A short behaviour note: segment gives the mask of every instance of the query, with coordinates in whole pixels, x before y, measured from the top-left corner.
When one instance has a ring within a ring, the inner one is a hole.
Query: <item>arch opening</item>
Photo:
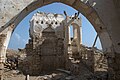
[[[93,26],[99,36],[100,40],[102,44],[103,51],[106,51],[107,50],[108,52],[112,50],[107,49],[110,47],[108,46],[111,46],[111,41],[107,32],[103,27],[104,27],[104,25],[101,21],[95,10],[91,7],[86,5],[82,2],[81,1],[77,1],[75,4],[77,5],[72,5],[68,3],[64,2],[60,2],[62,3],[72,7],[83,14],[90,22]],[[39,5],[41,4],[38,5],[37,5],[39,3],[41,2],[35,2],[31,4],[27,7],[28,10],[26,12],[26,7],[19,15],[14,22],[15,24],[15,28],[17,26],[22,19],[32,11],[43,6],[48,5],[46,4],[56,3],[54,1],[52,2],[43,4]],[[107,44],[108,42],[110,45],[105,45],[106,41],[104,40],[105,36],[108,40]],[[34,3],[34,6],[36,4],[37,6],[34,7],[35,8],[32,7]],[[80,6],[78,5],[82,4],[82,6]],[[87,9],[83,9],[86,8],[87,7]],[[89,12],[93,11],[92,12],[92,13]],[[77,7],[79,6],[80,8]],[[101,29],[102,27],[102,31]]]
[[[87,19],[91,22],[99,36],[100,36],[100,38],[102,45],[104,51],[108,52],[112,52],[111,48],[110,50],[109,47],[110,46],[111,46],[111,41],[108,34],[106,30],[100,30],[103,29],[104,25],[99,18],[99,17],[95,11],[94,9],[93,9],[89,6],[87,6],[81,2],[77,0],[74,4],[76,4],[76,5],[71,4],[68,2],[69,3],[63,2],[61,2],[68,5],[74,8],[80,12],[82,12],[82,14],[86,16]],[[45,5],[39,4],[37,2],[37,1],[33,3],[24,9],[17,17],[14,22],[14,30],[16,27],[22,19],[32,11],[38,8],[39,7],[47,5],[45,4],[50,4],[54,2],[55,1],[48,3],[43,4]],[[103,43],[106,43],[105,39],[106,41],[105,37],[107,37],[108,41],[107,43],[109,44],[110,42],[110,45],[107,45]],[[84,5],[80,7],[80,10],[78,7],[81,3],[82,4]],[[84,12],[84,7],[89,7],[85,10]],[[38,6],[33,7],[31,6],[36,5]],[[80,4],[78,5],[79,2]],[[99,22],[96,22],[97,21]]]
[[[74,28],[78,28],[82,25],[75,24],[77,23],[72,23],[72,26],[76,27]],[[77,35],[77,33],[81,33],[76,31],[78,29],[75,29],[75,35]],[[41,21],[36,21],[37,24],[39,24],[37,23]],[[74,37],[77,38],[77,36]],[[78,41],[80,41],[79,39]],[[42,24],[42,23],[41,22],[41,24]],[[52,23],[51,22],[51,24],[52,24]],[[91,26],[90,25],[90,27],[91,27]],[[79,51],[79,50],[78,49],[78,51]]]

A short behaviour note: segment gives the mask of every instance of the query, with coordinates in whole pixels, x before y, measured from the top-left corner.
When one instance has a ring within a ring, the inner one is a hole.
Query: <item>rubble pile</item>
[[[99,53],[102,51],[98,52],[100,51],[96,49],[95,51],[94,58],[95,59],[94,62],[95,62],[94,65],[94,69],[93,67],[91,68],[88,66],[91,64],[87,64],[91,62],[87,62],[86,60],[83,60],[87,58],[85,57],[87,56],[83,55],[81,59],[80,58],[76,58],[78,59],[76,60],[73,55],[71,58],[73,59],[68,59],[71,61],[66,64],[70,67],[65,70],[63,69],[56,69],[55,71],[61,74],[53,74],[55,73],[48,75],[38,76],[34,77],[36,76],[30,76],[31,79],[38,80],[58,80],[56,79],[65,80],[71,80],[69,79],[74,80],[93,80],[91,79],[96,80],[101,79],[106,80],[108,76],[107,75],[107,65],[103,57],[104,57],[103,53]],[[16,66],[14,66],[14,68],[12,63],[10,66],[9,64],[9,67],[6,67],[6,73],[5,71],[6,75],[5,73],[6,78],[16,78],[17,76],[21,77],[20,76],[23,78],[25,78],[25,75],[21,74],[24,73],[18,70],[20,69]],[[19,59],[17,60],[18,62],[19,63],[25,59],[23,56],[23,54],[26,55],[24,54],[25,50],[23,51],[19,50],[21,51],[17,52],[17,54],[22,54],[20,55],[16,55],[20,57],[16,58],[16,56],[14,56],[13,55],[15,54],[10,55],[12,56],[11,59],[8,55],[8,58],[11,62],[12,60],[11,64],[13,61],[15,65],[16,62],[14,62],[16,60],[14,59]],[[87,52],[84,50],[92,49],[91,50],[93,49],[90,48],[84,48],[83,51],[83,53]],[[7,54],[11,53],[12,52],[8,52]],[[88,51],[92,52],[90,50]],[[89,58],[88,61],[90,60]],[[55,77],[52,76],[54,75]],[[100,65],[102,66],[99,66]]]
[[[10,49],[7,50],[7,55],[6,62],[4,64],[5,68],[12,70],[13,69],[17,69],[18,65],[18,60],[19,54],[18,56],[18,51]]]

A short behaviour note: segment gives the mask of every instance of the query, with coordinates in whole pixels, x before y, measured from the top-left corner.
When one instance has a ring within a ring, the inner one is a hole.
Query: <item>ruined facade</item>
[[[102,61],[106,61],[102,59],[105,59],[103,53],[96,49],[94,50],[91,48],[86,47],[83,45],[82,44],[81,38],[82,38],[80,34],[82,33],[81,30],[81,19],[79,18],[77,18],[71,21],[68,20],[74,18],[72,17],[67,17],[68,22],[70,22],[69,24],[73,26],[73,39],[71,39],[70,34],[69,25],[65,30],[65,27],[63,27],[65,24],[65,20],[63,16],[58,14],[48,13],[37,12],[32,18],[30,21],[30,31],[29,29],[30,34],[30,38],[28,42],[28,45],[27,43],[25,48],[27,56],[23,61],[21,66],[20,64],[20,66],[21,68],[24,73],[25,74],[34,75],[38,75],[41,73],[43,73],[49,71],[53,71],[60,68],[61,69],[66,69],[71,71],[76,74],[79,74],[80,72],[79,67],[80,69],[80,65],[77,65],[82,63],[81,67],[82,66],[88,68],[88,70],[94,73],[94,72],[99,71],[100,67],[97,66],[101,63],[101,68],[103,69],[104,65],[103,67]],[[107,68],[103,70],[104,71],[106,71]],[[66,32],[67,31],[69,32]],[[106,63],[105,64],[106,66]],[[83,66],[84,65],[86,66]]]
[[[92,24],[99,36],[101,41],[104,53],[107,55],[108,62],[109,68],[109,80],[119,80],[120,78],[119,73],[120,75],[120,58],[119,60],[120,56],[120,36],[119,37],[120,31],[119,32],[120,28],[119,29],[120,21],[119,13],[120,11],[120,1],[118,0],[36,0],[21,0],[17,1],[13,0],[1,0],[0,5],[1,5],[0,10],[1,10],[0,15],[1,15],[0,22],[1,26],[0,27],[0,35],[7,35],[4,37],[5,36],[1,36],[1,41],[5,40],[3,41],[5,42],[0,42],[1,43],[0,48],[0,60],[1,66],[5,62],[6,54],[6,50],[12,33],[16,27],[21,21],[24,17],[25,17],[32,11],[43,6],[53,3],[58,2],[62,2],[60,3],[66,4],[74,8],[83,14]],[[3,78],[1,77],[4,67],[4,66],[1,67],[0,74],[1,72],[0,76],[1,80]]]
[[[39,75],[39,74],[44,72],[56,70],[58,68],[65,68],[65,64],[64,41],[64,31],[63,26],[60,26],[60,24],[63,20],[64,19],[63,15],[54,14],[50,13],[47,13],[37,12],[32,18],[30,21],[30,28],[29,32],[30,34],[30,38],[28,44],[26,44],[26,48],[25,46],[27,56],[24,61],[23,64],[23,72],[27,73],[25,74],[35,75]],[[58,29],[59,27],[59,31]]]
[[[30,21],[30,27],[29,32],[30,38],[27,43],[25,49],[19,49],[20,52],[19,57],[16,64],[16,61],[7,61],[5,67],[12,69],[17,69],[21,71],[24,75],[30,75],[30,77],[36,76],[41,78],[41,76],[40,75],[54,71],[63,72],[64,74],[64,78],[65,78],[66,73],[70,75],[72,74],[73,75],[79,80],[86,80],[87,78],[91,79],[96,80],[101,79],[106,80],[108,72],[107,71],[108,67],[107,65],[107,61],[102,51],[99,50],[93,47],[87,47],[82,44],[82,39],[81,35],[82,33],[81,28],[82,30],[81,22],[81,18],[78,18],[79,14],[80,13],[74,13],[76,14],[72,16],[68,16],[64,11],[66,18],[63,17],[63,15],[50,13],[37,12],[32,18]],[[70,37],[70,26],[73,26],[73,37]],[[7,77],[4,75],[5,78],[3,79],[7,80],[10,76]],[[59,79],[63,77],[57,76],[59,77]],[[10,78],[10,79],[14,78],[15,80],[15,77]],[[82,79],[79,77],[83,77]],[[51,79],[54,78],[53,76]],[[14,64],[14,65],[12,64],[13,62]],[[72,79],[74,80],[76,78]],[[66,80],[65,79],[61,79],[64,80]],[[102,76],[101,74],[102,72]]]

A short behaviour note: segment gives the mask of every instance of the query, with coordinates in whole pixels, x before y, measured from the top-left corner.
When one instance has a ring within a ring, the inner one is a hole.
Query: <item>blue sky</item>
[[[13,34],[10,41],[8,48],[12,49],[16,49],[17,50],[19,48],[24,48],[26,43],[28,42],[29,36],[29,29],[30,25],[29,24],[29,20],[32,18],[33,14],[37,12],[38,11],[50,13],[50,12],[53,13],[63,14],[64,9],[66,11],[68,15],[72,15],[76,12],[77,12],[76,10],[71,7],[61,3],[54,3],[49,5],[48,5],[37,9],[32,12],[23,19],[19,24],[13,33]],[[90,48],[93,44],[94,40],[96,36],[96,32],[90,22],[81,14],[80,15],[82,18],[82,43],[87,46],[90,46]],[[96,45],[97,48],[102,49],[101,46],[100,40],[98,38]]]

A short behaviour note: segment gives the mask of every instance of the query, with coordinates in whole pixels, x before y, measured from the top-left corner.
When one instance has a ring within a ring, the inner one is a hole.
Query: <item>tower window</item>
[[[40,22],[36,21],[37,24]]]
[[[53,24],[53,22],[50,23]]]
[[[55,22],[56,25],[59,23]]]
[[[43,21],[41,21],[41,24],[43,24]]]

